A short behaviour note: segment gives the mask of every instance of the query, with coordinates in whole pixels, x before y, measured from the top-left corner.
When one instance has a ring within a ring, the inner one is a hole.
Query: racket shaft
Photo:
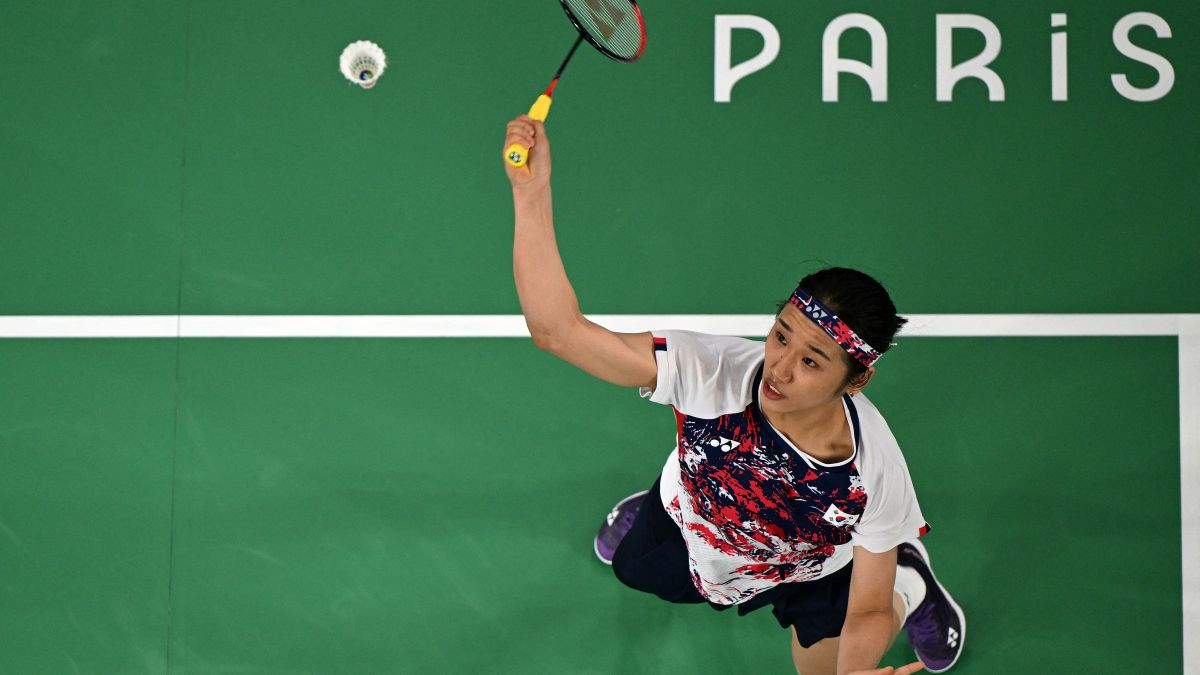
[[[584,39],[582,32],[578,37],[561,64],[560,65],[554,76],[553,81],[556,83],[577,49]]]
[[[539,96],[529,111],[528,116],[534,120],[544,122],[548,115],[552,100],[553,92],[563,71],[583,40],[583,34],[581,33],[559,67],[545,93]],[[529,149],[520,144],[511,144],[504,152],[506,161],[515,167],[523,166],[527,162]]]

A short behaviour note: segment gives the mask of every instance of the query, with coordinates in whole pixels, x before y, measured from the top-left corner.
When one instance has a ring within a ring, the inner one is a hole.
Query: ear
[[[846,393],[853,395],[860,393],[866,387],[873,376],[876,368],[872,366],[865,372],[851,378],[846,387]]]

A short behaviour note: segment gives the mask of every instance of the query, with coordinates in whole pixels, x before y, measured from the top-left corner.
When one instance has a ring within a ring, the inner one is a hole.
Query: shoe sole
[[[611,512],[618,509],[627,503],[637,498],[648,494],[650,490],[644,490],[628,496],[613,507],[610,511]],[[599,553],[598,546],[599,536],[594,539],[593,549],[596,556],[601,562],[611,567],[613,561],[607,560]]]
[[[967,630],[965,616],[961,608],[945,588],[938,580],[932,568],[931,559],[927,550],[919,540],[914,540],[907,543],[915,548],[924,560],[929,572],[943,595],[949,602],[958,617],[960,624],[959,649],[957,654],[950,664],[936,671],[926,666],[926,671],[932,673],[943,673],[954,666],[965,648],[965,639]]]

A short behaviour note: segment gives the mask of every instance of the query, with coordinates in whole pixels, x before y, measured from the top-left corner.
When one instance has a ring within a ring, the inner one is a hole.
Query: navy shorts
[[[661,503],[658,479],[643,502],[633,525],[616,550],[613,561],[613,571],[621,582],[634,589],[652,594],[674,603],[706,603],[718,610],[726,610],[732,606],[708,602],[697,591],[691,579],[686,546],[678,526],[666,512]],[[781,627],[793,629],[801,646],[807,648],[825,638],[839,636],[846,614],[852,566],[851,562],[835,573],[813,581],[782,584],[763,592],[736,606],[739,616],[768,605]]]

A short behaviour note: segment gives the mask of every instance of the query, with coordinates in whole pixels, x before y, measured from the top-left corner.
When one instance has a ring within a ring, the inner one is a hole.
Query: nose
[[[792,374],[793,370],[791,360],[788,355],[783,355],[777,360],[772,365],[770,369],[770,375],[773,380],[782,383],[789,383],[792,378]]]

